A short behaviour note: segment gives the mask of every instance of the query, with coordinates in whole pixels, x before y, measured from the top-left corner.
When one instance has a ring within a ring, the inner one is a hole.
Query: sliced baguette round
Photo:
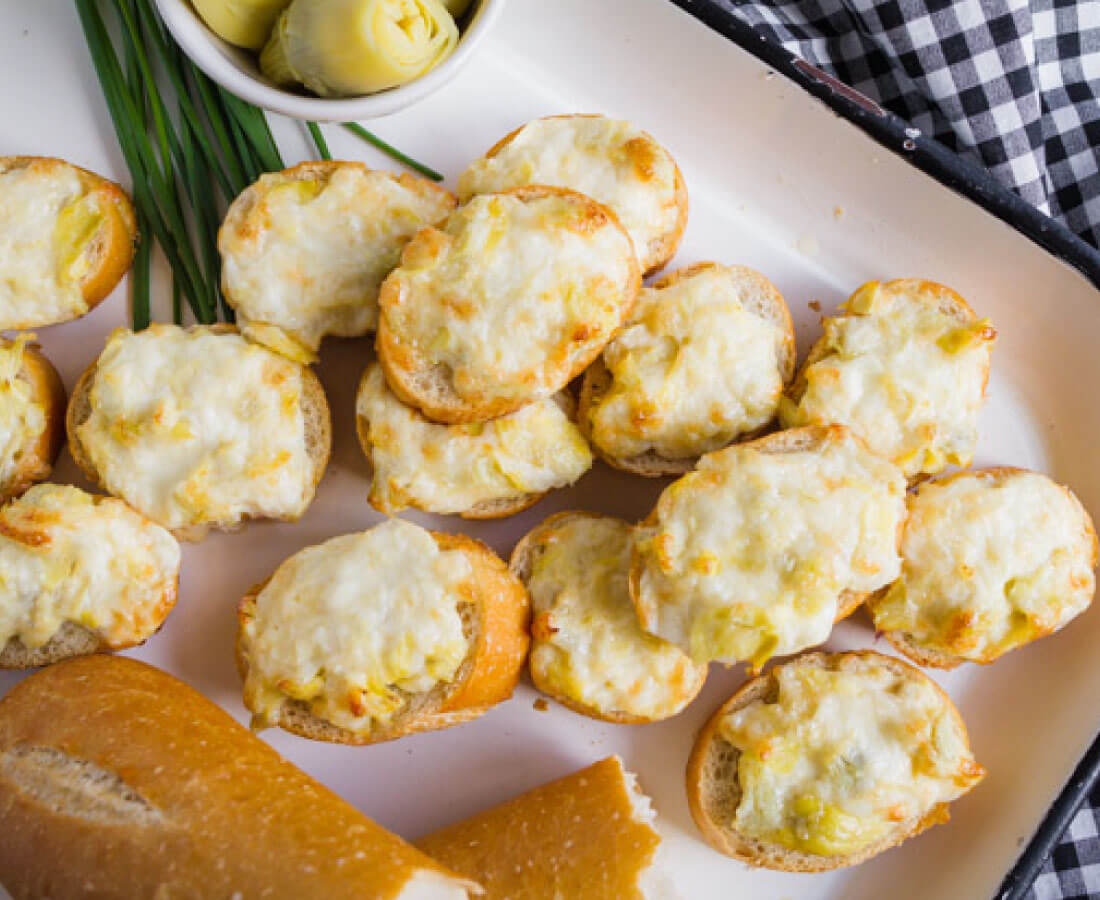
[[[764,673],[749,679],[711,716],[698,735],[687,766],[686,783],[689,806],[693,817],[707,843],[720,852],[753,866],[792,872],[819,872],[856,865],[936,825],[949,821],[948,803],[940,803],[923,813],[901,821],[878,841],[850,855],[824,856],[791,849],[743,834],[734,827],[735,816],[742,794],[738,779],[738,761],[741,753],[720,734],[720,725],[727,714],[754,704],[775,702],[779,685],[775,677],[777,666]],[[901,660],[869,650],[840,653],[808,652],[782,665],[810,666],[821,669],[858,671],[870,664],[885,667],[900,677],[926,682],[936,689],[965,739],[966,729],[959,712],[945,692],[918,670]]]
[[[407,304],[417,304],[417,316],[405,316],[411,321],[426,320],[425,305],[444,307],[440,313],[444,320],[461,321],[477,313],[483,302],[479,297],[464,298],[457,289],[455,296],[412,298],[406,284],[410,271],[435,263],[455,241],[453,235],[438,229],[423,229],[405,248],[400,266],[384,281],[379,296],[380,318],[376,341],[378,358],[391,389],[404,402],[420,409],[428,418],[447,424],[484,421],[515,411],[527,403],[557,393],[593,361],[629,315],[642,280],[630,239],[613,212],[590,198],[562,188],[529,185],[494,195],[480,195],[453,213],[444,228],[478,204],[498,198],[527,205],[555,199],[577,211],[582,221],[569,228],[592,239],[601,234],[613,235],[617,249],[616,262],[621,263],[624,283],[615,285],[613,322],[577,322],[572,334],[559,336],[551,347],[540,347],[527,369],[510,382],[504,377],[491,382],[483,372],[479,378],[484,382],[483,389],[461,393],[456,389],[453,366],[420,344],[414,335],[400,334],[399,313]],[[514,342],[516,336],[498,331],[494,339]],[[556,271],[573,273],[557,259]],[[456,320],[452,307],[463,309],[463,315]],[[543,270],[554,261],[544,260]],[[605,272],[600,282],[610,280]],[[462,219],[455,227],[464,228]]]
[[[94,196],[100,219],[83,252],[86,257],[87,267],[79,282],[80,305],[65,312],[43,312],[37,315],[18,314],[0,309],[0,330],[34,328],[71,320],[87,313],[108,296],[131,266],[138,235],[136,216],[131,200],[120,186],[94,173],[57,158],[26,156],[0,156],[0,175],[17,170],[25,170],[34,177],[51,178],[62,172],[75,174],[87,196]],[[56,272],[43,273],[56,279],[61,275]]]
[[[470,520],[486,520],[510,517],[530,508],[541,500],[549,491],[520,493],[514,496],[483,500],[457,513],[460,517]],[[368,499],[372,506],[388,516],[399,510],[385,508],[376,496],[374,480],[377,474],[373,456],[373,449],[370,439],[371,421],[357,404],[356,421],[357,436],[367,464],[372,486]],[[576,403],[568,389],[555,394],[553,400],[561,407],[570,420],[576,421]],[[409,505],[427,512],[439,512],[439,510],[427,508],[429,504],[410,501]],[[365,371],[360,383],[360,393],[371,374],[373,366]],[[409,408],[414,415],[421,415],[417,409]],[[430,423],[439,428],[450,427],[435,423]]]
[[[968,662],[975,662],[985,665],[995,662],[1001,654],[975,659],[966,657],[915,639],[912,635],[904,631],[880,629],[884,637],[901,653],[915,664],[926,667],[949,670]],[[1021,475],[1033,475],[1029,470],[1008,466],[999,466],[982,469],[964,469],[947,476],[921,482],[908,496],[910,509],[914,499],[922,490],[947,485],[962,479],[975,479],[993,486],[1006,483]],[[1088,547],[1088,567],[1094,570],[1100,560],[1100,546],[1093,521],[1077,497],[1065,485],[1055,485],[1070,501],[1080,518],[1083,546]],[[868,599],[868,607],[874,619],[876,602],[885,597],[891,588],[887,585]],[[1058,629],[1053,628],[1038,630],[1024,645],[1052,633]],[[1091,603],[1091,593],[1095,587],[1094,582],[1085,588],[1090,593],[1090,599],[1081,612]],[[903,569],[908,564],[905,558],[903,536]]]
[[[29,385],[31,402],[41,406],[45,415],[45,428],[38,434],[29,436],[26,445],[18,449],[18,463],[10,477],[0,484],[0,504],[21,494],[34,483],[44,480],[49,476],[64,441],[66,394],[58,372],[52,364],[36,347],[27,345],[23,350],[22,366],[17,377]],[[11,341],[0,341],[5,348],[13,346]]]
[[[305,738],[342,744],[363,745],[392,740],[412,733],[446,728],[479,717],[492,706],[512,696],[528,650],[529,599],[522,585],[510,572],[502,560],[485,545],[465,535],[430,532],[440,550],[463,552],[473,570],[459,610],[469,650],[452,682],[438,685],[425,693],[407,695],[408,705],[387,723],[377,723],[368,733],[357,733],[316,716],[304,702],[287,697],[272,718],[271,724]],[[242,624],[254,615],[257,599],[271,577],[251,588],[238,604],[238,617]],[[251,650],[241,627],[237,634],[236,653],[238,669],[244,679],[249,674]]]
[[[704,684],[708,666],[694,664],[684,655],[684,666],[690,668],[692,676],[675,698],[674,709],[664,715],[642,714],[613,707],[595,705],[563,690],[546,666],[537,664],[533,650],[547,637],[540,635],[540,629],[548,627],[553,631],[553,625],[547,625],[546,619],[533,608],[532,639],[532,652],[529,656],[529,672],[536,688],[567,708],[589,717],[618,724],[643,724],[661,720],[679,712],[695,699]],[[585,511],[563,511],[550,516],[521,538],[513,550],[509,563],[510,571],[530,590],[530,581],[536,563],[557,531],[571,522],[582,520],[614,520],[613,516]],[[620,635],[625,645],[630,639],[630,635]],[[675,695],[675,689],[670,683],[669,692]],[[629,604],[631,599],[625,596],[624,601]]]
[[[673,180],[670,202],[676,211],[669,227],[652,235],[635,248],[643,274],[648,276],[662,269],[675,254],[686,227],[689,209],[688,193],[681,171],[670,153],[647,132],[639,131],[638,135],[619,148],[606,148],[622,154],[632,161],[633,170],[643,182],[653,175],[652,157],[661,156],[671,164]],[[560,123],[567,126],[578,120],[607,120],[604,116],[596,114],[570,114],[546,117],[518,127],[501,139],[486,152],[485,159],[497,158],[511,146],[519,134],[529,127],[549,123]],[[545,177],[545,173],[536,173],[533,180],[537,183],[552,184],[590,194],[598,201],[618,212],[607,196],[595,196],[595,191],[587,191],[577,183],[569,184]],[[474,192],[466,185],[469,175],[463,175],[459,187],[460,197],[464,201]],[[493,190],[499,190],[521,186],[512,179],[506,179]],[[652,223],[638,223],[634,230],[641,231]],[[468,172],[477,166],[476,161]]]
[[[311,489],[315,489],[323,476],[331,454],[332,442],[331,414],[324,390],[318,377],[308,366],[299,364],[302,378],[302,411],[305,429],[305,441],[312,464]],[[96,375],[97,359],[83,372],[73,390],[66,413],[66,427],[70,452],[77,465],[90,481],[105,490],[100,474],[79,440],[78,429],[93,413],[90,398]],[[211,528],[224,531],[234,531],[242,528],[248,518],[210,522],[169,529],[179,540],[198,541],[203,539]],[[216,334],[238,334],[236,326],[224,324],[190,326],[187,331],[206,331]],[[295,521],[299,516],[279,517],[284,521]]]
[[[936,282],[922,279],[896,279],[886,282],[869,282],[860,286],[852,296],[854,298],[865,290],[876,288],[897,294],[904,293],[910,300],[927,306],[953,319],[961,325],[967,325],[978,321],[978,316],[962,297],[952,289]],[[786,395],[792,408],[797,408],[808,386],[806,374],[809,368],[832,354],[824,335],[813,344],[786,391]],[[982,374],[981,383],[983,398],[988,384],[990,360],[987,356]],[[920,472],[908,477],[910,484],[918,483],[936,472]],[[789,416],[783,415],[782,420],[783,427],[790,427]],[[847,312],[838,315],[849,316],[855,313]],[[859,435],[866,441],[867,435]],[[839,423],[850,427],[850,423]]]
[[[682,281],[707,270],[723,268],[733,272],[739,281],[751,291],[749,311],[780,328],[784,337],[778,353],[781,376],[784,385],[789,383],[794,373],[796,360],[795,333],[789,310],[783,297],[769,280],[756,271],[744,266],[724,267],[712,262],[701,262],[667,274],[653,283],[652,289],[659,290],[673,286]],[[613,385],[613,379],[601,355],[584,373],[579,402],[578,421],[597,454],[612,467],[646,477],[678,476],[690,471],[698,460],[698,456],[673,458],[663,456],[654,450],[630,457],[617,457],[607,452],[592,439],[590,415]],[[735,442],[751,440],[767,432],[773,426],[771,422],[738,437]]]

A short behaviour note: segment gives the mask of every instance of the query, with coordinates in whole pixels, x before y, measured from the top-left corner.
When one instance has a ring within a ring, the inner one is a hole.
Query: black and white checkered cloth
[[[971,156],[1037,208],[1059,220],[1091,244],[1100,247],[1100,0],[783,0],[709,0],[729,10],[790,51],[848,84],[961,154]]]
[[[763,0],[705,0],[730,11],[771,40],[856,89],[962,155],[970,156],[1035,206],[1064,224],[1094,246],[1100,246],[1100,0]],[[1030,891],[1034,900],[1082,900],[1100,897],[1100,787],[1075,817]]]

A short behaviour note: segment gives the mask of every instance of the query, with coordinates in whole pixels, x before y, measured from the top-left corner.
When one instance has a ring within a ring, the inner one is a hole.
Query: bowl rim
[[[499,17],[506,0],[477,0],[477,6],[455,49],[445,61],[426,74],[406,84],[374,94],[348,98],[332,99],[300,95],[274,86],[244,70],[233,57],[235,53],[248,52],[227,43],[209,29],[188,0],[156,0],[157,9],[173,37],[190,59],[210,78],[235,95],[257,106],[295,119],[322,122],[345,122],[386,116],[423,99],[450,81],[465,64]]]

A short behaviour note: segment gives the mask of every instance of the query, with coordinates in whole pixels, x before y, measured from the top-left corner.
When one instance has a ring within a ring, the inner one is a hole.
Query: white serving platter
[[[672,149],[688,181],[693,212],[675,267],[704,259],[750,264],[768,275],[789,300],[803,351],[819,332],[813,300],[830,310],[866,279],[913,275],[938,279],[958,289],[999,330],[977,464],[1007,463],[1040,469],[1071,485],[1094,513],[1100,512],[1100,412],[1088,386],[1100,383],[1100,294],[1083,278],[994,217],[913,168],[735,46],[664,0],[512,0],[493,34],[457,80],[417,106],[372,124],[384,137],[455,178],[464,165],[515,126],[538,115],[575,111],[600,112],[636,120]],[[530,685],[473,724],[366,748],[330,747],[271,730],[264,739],[374,819],[411,838],[615,752],[622,755],[659,810],[665,857],[682,898],[979,899],[992,894],[1100,725],[1099,609],[1094,608],[1063,632],[989,666],[933,675],[960,705],[988,779],[954,807],[952,822],[854,869],[818,876],[753,871],[702,844],[687,811],[683,770],[697,728],[743,679],[743,671],[713,668],[701,697],[678,718],[651,726],[615,726],[582,718],[555,705],[537,712]],[[332,462],[308,515],[296,524],[260,523],[186,547],[179,603],[160,633],[131,655],[163,667],[247,722],[233,660],[236,599],[292,552],[337,534],[368,527],[381,519],[367,504],[368,476],[353,431],[353,398],[358,377],[372,353],[369,340],[327,342],[319,369],[334,412],[335,444]],[[128,179],[71,4],[58,0],[0,4],[0,154],[58,155],[127,183]],[[513,519],[485,523],[410,515],[438,529],[469,532],[507,556],[518,536],[555,510],[583,507],[635,518],[645,515],[663,484],[597,467],[577,484]],[[128,323],[127,294],[122,290],[85,319],[40,331],[40,341],[69,386],[97,355],[109,330]],[[837,627],[828,648],[877,647],[868,619],[861,614]],[[327,131],[334,153],[387,168],[389,161],[337,128]],[[288,164],[311,154],[300,124],[276,119],[274,126]],[[84,484],[66,451],[55,479]],[[161,318],[167,318],[166,270],[158,266]],[[22,676],[0,674],[0,694]]]

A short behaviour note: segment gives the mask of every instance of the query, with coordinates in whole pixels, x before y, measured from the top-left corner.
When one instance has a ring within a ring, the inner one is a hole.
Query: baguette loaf
[[[137,234],[135,211],[128,197],[117,184],[59,159],[26,156],[0,157],[0,330],[34,328],[70,320],[88,312],[108,296],[131,265]]]
[[[36,347],[28,345],[24,336],[13,341],[0,340],[0,421],[4,437],[0,439],[3,457],[0,461],[0,504],[19,495],[32,484],[48,477],[63,443],[66,396],[60,377],[52,364]]]
[[[477,881],[485,888],[487,900],[639,900],[657,896],[651,889],[660,837],[651,825],[655,816],[632,774],[625,771],[620,758],[612,756],[460,822],[446,827],[415,841],[417,847],[457,871]]]
[[[105,900],[229,898],[283,900],[458,900],[478,891],[473,883],[455,876],[367,818],[283,758],[211,702],[171,676],[139,662],[121,657],[93,656],[54,665],[25,679],[0,701],[0,881],[16,900],[74,900],[93,896]]]
[[[244,681],[245,702],[257,725],[272,725],[310,739],[364,745],[394,739],[410,733],[448,727],[473,719],[512,694],[527,653],[529,604],[524,588],[492,551],[470,537],[429,532],[403,520],[393,519],[367,532],[339,537],[294,555],[240,601],[237,658]]]

